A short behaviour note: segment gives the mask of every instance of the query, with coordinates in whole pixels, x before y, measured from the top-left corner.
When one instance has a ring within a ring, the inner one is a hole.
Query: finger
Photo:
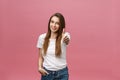
[[[69,37],[65,36],[64,39],[65,39]]]
[[[69,38],[65,38],[64,41],[64,42],[68,42],[69,40]]]
[[[69,41],[70,40],[65,40],[64,43],[68,43]]]
[[[44,76],[45,75],[49,74],[44,68],[43,71]]]
[[[49,74],[48,73],[45,69],[42,69],[38,71],[43,75]]]
[[[45,72],[44,70],[45,74],[49,74],[45,69]]]
[[[41,74],[45,76],[45,75],[49,74],[45,72],[40,72]]]
[[[63,40],[69,39],[68,38],[66,35]]]

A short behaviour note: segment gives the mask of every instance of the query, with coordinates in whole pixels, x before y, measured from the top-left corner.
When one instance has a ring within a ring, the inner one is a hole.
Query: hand
[[[63,40],[64,44],[65,42],[67,46],[69,43],[69,39],[66,35]]]
[[[41,75],[45,76],[45,75],[49,74],[45,69],[41,68],[38,70],[41,74]]]

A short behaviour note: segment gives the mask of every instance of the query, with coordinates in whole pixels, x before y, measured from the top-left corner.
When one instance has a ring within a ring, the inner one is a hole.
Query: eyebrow
[[[50,23],[51,22],[53,22],[55,21],[51,19]],[[60,22],[55,22],[58,23],[60,24]]]

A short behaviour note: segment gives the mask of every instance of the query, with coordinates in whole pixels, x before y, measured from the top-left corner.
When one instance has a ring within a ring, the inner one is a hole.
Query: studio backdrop
[[[49,19],[51,15],[57,12],[59,12],[63,14],[65,18],[66,22],[66,32],[69,32],[71,35],[71,39],[69,44],[67,47],[67,59],[69,70],[69,80],[120,80],[120,4],[119,6],[120,0],[0,0],[0,79],[3,80],[40,80],[41,75],[38,71],[38,50],[36,46],[38,38],[39,35],[45,32],[47,32],[48,22]]]

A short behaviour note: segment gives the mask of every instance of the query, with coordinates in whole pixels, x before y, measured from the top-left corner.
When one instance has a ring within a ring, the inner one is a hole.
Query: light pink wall
[[[70,80],[120,80],[120,4],[119,6],[120,1],[118,0],[0,0],[0,79],[3,80],[40,80],[40,75],[37,71],[37,66],[38,52],[36,47],[37,39],[39,35],[40,34],[47,31],[47,26],[48,20],[51,15],[56,12],[60,12],[65,16],[66,22],[67,31],[71,33],[71,41],[68,47],[68,52],[67,56],[70,75]]]

